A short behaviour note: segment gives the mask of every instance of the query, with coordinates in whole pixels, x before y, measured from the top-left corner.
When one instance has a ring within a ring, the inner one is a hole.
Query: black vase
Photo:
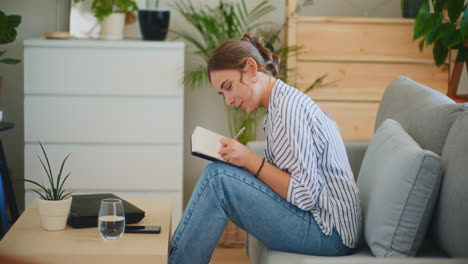
[[[144,40],[164,40],[166,37],[169,28],[170,10],[138,10],[138,16],[140,27],[141,33]]]
[[[403,1],[402,5],[402,9],[403,17],[406,18],[414,18],[417,16],[419,9],[423,3],[427,2],[427,0],[401,0]]]

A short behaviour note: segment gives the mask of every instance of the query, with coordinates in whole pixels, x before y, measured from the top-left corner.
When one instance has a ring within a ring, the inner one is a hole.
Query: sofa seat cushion
[[[251,264],[355,264],[374,264],[383,263],[387,264],[392,263],[400,263],[443,264],[447,263],[456,264],[466,264],[466,259],[451,259],[442,254],[440,250],[435,250],[430,252],[426,252],[422,255],[415,258],[394,258],[390,259],[386,258],[376,258],[367,246],[360,247],[352,254],[348,256],[332,257],[314,256],[283,252],[270,249],[265,246],[251,235],[248,235],[248,255]]]
[[[423,241],[428,227],[440,186],[442,169],[439,156],[433,152],[421,149],[418,145],[395,120],[386,119],[376,132],[368,147],[362,164],[357,183],[359,188],[363,215],[363,227],[365,240],[376,257],[398,257],[415,256]]]
[[[441,190],[434,217],[433,233],[435,234],[435,239],[439,247],[443,249],[450,257],[461,257],[468,258],[468,109],[456,119],[448,134],[441,158],[445,171],[442,182]]]

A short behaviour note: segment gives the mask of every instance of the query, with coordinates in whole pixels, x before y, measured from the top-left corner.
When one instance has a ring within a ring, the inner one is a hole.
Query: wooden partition
[[[342,135],[345,140],[369,140],[373,135],[375,119],[379,104],[385,89],[392,80],[401,75],[407,76],[418,82],[437,90],[445,94],[448,86],[448,67],[444,66],[437,68],[434,64],[431,52],[433,48],[427,48],[421,53],[418,48],[418,42],[412,40],[414,20],[401,18],[368,18],[346,17],[307,17],[294,15],[288,19],[287,46],[296,45],[302,48],[299,53],[290,55],[287,60],[288,67],[292,69],[287,78],[299,89],[303,90],[310,86],[318,77],[324,74],[328,74],[324,81],[326,85],[313,90],[307,94],[324,110],[336,120],[341,130]],[[294,10],[297,1],[287,1],[287,10]]]

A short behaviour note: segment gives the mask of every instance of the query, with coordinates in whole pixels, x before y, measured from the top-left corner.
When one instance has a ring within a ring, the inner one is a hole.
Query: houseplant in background
[[[468,10],[464,0],[431,0],[432,10],[428,3],[424,3],[419,10],[414,26],[414,32],[413,39],[422,38],[419,44],[419,49],[422,51],[425,45],[429,45],[434,44],[432,50],[435,63],[438,67],[446,62],[447,57],[449,57],[449,74],[450,78],[447,93],[449,97],[455,100],[460,99],[460,103],[468,100],[468,95],[458,95],[457,91],[463,70],[464,65],[468,65]],[[456,53],[455,61],[452,66],[453,60],[451,56]]]
[[[425,45],[427,46],[433,44],[433,54],[434,60],[437,66],[442,65],[446,60],[451,49],[458,50],[456,61],[467,61],[468,57],[468,51],[464,44],[468,39],[468,14],[467,7],[464,3],[464,0],[431,0],[433,8],[432,13],[428,3],[424,3],[421,7],[415,20],[413,35],[414,40],[422,38],[419,44],[419,49],[422,51]]]
[[[91,9],[94,15],[101,24],[101,29],[100,38],[110,40],[118,40],[123,39],[123,35],[124,27],[125,23],[129,24],[135,22],[136,20],[134,12],[138,10],[138,4],[133,0],[92,0]],[[88,0],[72,0],[76,3],[87,1]]]
[[[16,28],[20,25],[21,21],[21,16],[17,15],[7,15],[2,11],[0,9],[0,45],[4,45],[15,41],[17,34]],[[2,58],[6,51],[2,49],[0,51],[0,63],[9,64],[17,64],[21,62],[21,60],[12,58]],[[3,79],[0,75],[0,122],[3,118],[3,92],[2,94],[3,87],[2,83]]]
[[[141,33],[144,40],[164,40],[166,37],[168,31],[170,18],[170,10],[159,9],[159,1],[157,0],[153,2],[155,3],[154,8],[156,9],[150,9],[151,5],[149,4],[154,1],[148,0],[147,1],[147,10],[138,10],[138,16],[140,28]]]
[[[32,190],[39,195],[38,204],[42,227],[47,230],[61,230],[65,228],[72,200],[71,193],[63,189],[65,183],[71,173],[70,171],[64,178],[63,175],[63,169],[65,164],[71,153],[66,156],[62,162],[60,169],[57,175],[55,177],[52,171],[48,156],[41,142],[38,142],[41,148],[44,156],[45,162],[38,154],[38,158],[47,175],[49,186],[37,182],[29,179],[22,179],[23,181],[31,183],[42,189],[43,193],[36,190]]]

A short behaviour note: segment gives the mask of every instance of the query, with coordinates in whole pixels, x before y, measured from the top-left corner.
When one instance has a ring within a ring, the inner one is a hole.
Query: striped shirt
[[[269,105],[265,120],[264,129],[266,133],[267,143],[265,154],[267,160],[272,164],[291,175],[287,195],[287,201],[305,211],[310,211],[318,225],[324,234],[331,235],[334,228],[347,246],[353,248],[357,247],[361,231],[361,212],[359,200],[359,194],[349,163],[340,133],[335,121],[318,107],[311,98],[300,91],[278,80],[271,93]]]

